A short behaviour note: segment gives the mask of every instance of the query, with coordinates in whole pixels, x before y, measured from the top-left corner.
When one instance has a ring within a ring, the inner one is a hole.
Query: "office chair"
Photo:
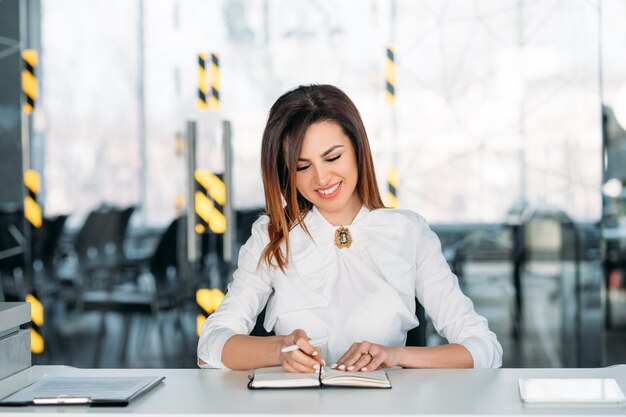
[[[97,347],[94,357],[94,368],[99,361],[106,331],[105,314],[111,312],[122,314],[124,323],[119,360],[125,364],[132,317],[137,316],[149,317],[158,327],[163,356],[165,356],[164,348],[169,344],[164,335],[161,321],[163,313],[170,312],[175,313],[175,328],[180,336],[182,356],[186,351],[186,341],[180,313],[181,301],[179,280],[178,276],[177,243],[179,223],[184,224],[179,218],[171,222],[160,238],[153,254],[148,258],[134,265],[137,282],[136,287],[125,287],[89,290],[84,292],[79,301],[78,311],[95,311],[101,313]]]
[[[419,326],[412,329],[407,333],[407,339],[405,345],[408,346],[419,347],[427,345],[426,334],[426,320],[425,309],[417,299],[415,299],[416,307],[415,314],[419,322]]]
[[[126,258],[124,251],[124,244],[130,219],[136,207],[132,206],[122,209],[104,206],[89,213],[82,227],[77,234],[74,240],[73,248],[78,260],[79,269],[78,280],[81,285],[94,288],[110,288],[118,282],[124,268],[133,266],[134,262]]]

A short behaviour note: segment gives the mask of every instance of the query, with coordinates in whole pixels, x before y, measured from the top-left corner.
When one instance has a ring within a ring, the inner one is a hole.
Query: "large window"
[[[176,152],[175,139],[184,129],[186,119],[198,119],[203,126],[198,164],[220,171],[221,142],[215,128],[223,118],[232,121],[235,156],[234,204],[239,208],[263,205],[259,163],[260,138],[269,107],[280,94],[302,83],[333,83],[348,92],[361,111],[373,146],[381,189],[386,189],[386,169],[396,165],[400,180],[398,190],[400,205],[422,213],[432,222],[501,222],[512,207],[524,200],[533,205],[557,205],[578,220],[600,218],[601,143],[599,77],[599,0],[545,1],[518,0],[444,1],[290,1],[286,0],[146,1],[43,1],[42,103],[44,110],[36,128],[45,134],[46,211],[85,213],[101,203],[124,205],[145,203],[141,218],[148,224],[164,224],[175,215],[176,196],[184,192],[184,159]],[[195,110],[198,52],[220,53],[221,111],[210,113]],[[384,94],[386,47],[394,46],[396,66],[396,106],[387,105]],[[609,40],[604,55],[619,52],[622,43]]]

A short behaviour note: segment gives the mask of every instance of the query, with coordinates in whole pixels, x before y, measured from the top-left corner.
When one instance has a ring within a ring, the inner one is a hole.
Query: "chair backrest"
[[[124,258],[124,243],[128,228],[130,218],[134,210],[133,206],[123,209],[108,207],[102,207],[89,213],[83,225],[77,234],[74,240],[74,249],[78,257],[81,266],[88,266],[92,263],[97,262],[100,264],[112,264]]]
[[[178,253],[177,249],[179,224],[184,224],[184,219],[179,217],[171,222],[160,237],[154,252],[149,261],[149,269],[155,280],[157,295],[160,298],[164,298],[176,296],[176,294],[179,289],[178,280],[173,281],[178,275],[179,266],[178,263]]]
[[[106,230],[107,226],[107,213],[98,209],[89,213],[83,225],[74,238],[74,249],[78,257],[79,262],[83,267],[87,264],[92,263],[102,254],[103,241],[102,237]]]
[[[276,332],[272,331],[268,332],[263,326],[263,325],[265,318],[266,308],[264,308],[258,316],[254,327],[251,333],[249,334],[252,336],[274,336]]]
[[[415,315],[419,321],[419,326],[410,330],[407,334],[406,346],[426,346],[426,320],[424,307],[421,304],[416,297],[415,301],[416,305]]]
[[[124,246],[130,218],[134,210],[133,206],[123,209],[113,207],[101,209],[104,219],[101,221],[106,225],[101,232],[100,239],[98,243],[98,250],[103,262],[110,264],[114,264],[121,259],[125,259]]]
[[[64,226],[68,216],[66,215],[61,215],[51,218],[46,217],[42,219],[42,228],[32,230],[32,259],[41,261],[45,268],[50,268],[56,252],[57,248],[64,229]]]

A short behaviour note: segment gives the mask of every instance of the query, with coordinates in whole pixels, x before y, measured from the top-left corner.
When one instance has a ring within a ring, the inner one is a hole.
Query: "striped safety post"
[[[30,225],[36,228],[40,228],[42,225],[42,210],[37,200],[37,196],[40,191],[40,177],[38,172],[34,170],[26,170],[24,174],[24,184],[28,192],[24,199],[24,216]]]
[[[33,170],[27,170],[24,174],[24,184],[27,190],[27,194],[24,199],[24,215],[28,223],[29,227],[40,229],[42,225],[42,210],[37,200],[37,196],[40,191],[40,177],[37,171]],[[44,311],[43,304],[39,301],[38,296],[34,290],[26,295],[25,301],[29,302],[31,306],[31,352],[37,354],[43,353],[44,349],[44,340],[41,334],[41,330],[44,323]]]
[[[195,209],[197,221],[195,229],[197,233],[204,233],[207,229],[216,234],[224,234],[227,226],[226,218],[224,212],[224,207],[226,200],[226,188],[221,174],[215,174],[207,170],[199,169],[195,171],[194,177],[197,189],[195,193]],[[196,292],[196,301],[198,305],[203,313],[197,314],[197,334],[200,335],[202,327],[207,315],[213,313],[224,297],[223,291],[215,288],[211,289],[200,288]]]
[[[31,114],[35,108],[35,104],[38,94],[38,82],[35,73],[35,69],[38,63],[38,52],[32,49],[22,50],[21,54],[23,65],[22,74],[22,89],[24,96],[24,100],[22,108],[23,112],[27,114]]]
[[[198,75],[197,82],[197,92],[198,94],[196,102],[196,108],[199,110],[206,110],[208,107],[208,99],[207,95],[208,91],[208,85],[206,73],[206,53],[199,53],[197,63],[197,71]]]
[[[388,207],[394,208],[398,207],[397,191],[399,180],[399,176],[398,171],[396,167],[390,167],[387,172],[387,182],[386,205]]]
[[[385,72],[385,94],[387,103],[392,106],[395,104],[395,94],[396,78],[395,57],[394,48],[391,46],[386,49]]]
[[[212,314],[217,308],[224,298],[224,293],[220,290],[215,288],[213,289],[198,289],[196,292],[196,302],[197,304],[203,312],[197,315],[196,326],[197,324],[197,335],[200,336],[202,329],[202,327],[207,317],[204,313],[208,315]]]
[[[209,99],[209,110],[218,110],[220,107],[220,82],[219,53],[211,53],[211,60],[209,70],[211,89]]]
[[[387,104],[395,110],[396,78],[395,57],[394,46],[390,46],[386,49],[385,70],[385,95]],[[397,167],[393,166],[387,170],[387,182],[386,203],[387,207],[398,208],[397,191],[399,180],[399,176]],[[392,136],[395,138],[395,117],[392,127],[394,132]]]
[[[221,174],[214,174],[207,170],[197,169],[194,174],[196,186],[196,190],[194,198],[195,211],[198,221],[195,228],[196,232],[200,234],[205,232],[209,228],[213,233],[222,234],[226,231],[227,224],[224,212],[224,206],[226,199],[226,188]]]
[[[25,296],[25,301],[31,304],[31,327],[30,331],[31,335],[31,352],[35,354],[40,354],[44,352],[45,345],[44,340],[41,334],[41,330],[44,323],[44,310],[43,305],[35,294],[30,293]]]

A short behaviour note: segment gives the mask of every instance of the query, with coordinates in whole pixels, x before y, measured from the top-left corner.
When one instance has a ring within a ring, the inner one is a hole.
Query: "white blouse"
[[[450,342],[462,344],[471,354],[476,368],[500,367],[502,363],[502,349],[495,334],[489,330],[486,319],[476,313],[470,299],[463,294],[441,251],[440,241],[422,217],[410,211],[398,209],[378,209],[371,212],[363,206],[349,228],[353,243],[349,248],[338,249],[334,244],[335,228],[315,208],[303,219],[313,239],[300,227],[295,227],[289,234],[290,252],[286,272],[262,264],[257,268],[261,253],[269,241],[267,230],[269,218],[264,215],[253,224],[251,237],[240,250],[238,267],[224,299],[216,311],[204,322],[196,355],[206,363],[203,367],[224,368],[221,358],[224,343],[234,334],[249,334],[254,327],[257,316],[267,303],[264,328],[279,335],[286,335],[299,328],[304,330],[310,338],[328,337],[328,344],[321,349],[326,363],[333,363],[355,342],[365,341],[385,345],[404,346],[406,339],[406,332],[419,324],[415,314],[415,296],[420,301],[438,333]]]

